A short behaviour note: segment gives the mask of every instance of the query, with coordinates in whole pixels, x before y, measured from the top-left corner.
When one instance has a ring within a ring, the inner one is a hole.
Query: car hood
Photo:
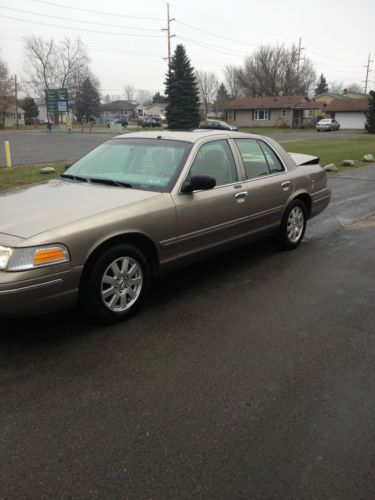
[[[22,238],[27,238],[62,225],[73,222],[122,206],[128,205],[160,195],[160,193],[117,187],[56,179],[48,182],[6,191],[0,194],[0,233]]]

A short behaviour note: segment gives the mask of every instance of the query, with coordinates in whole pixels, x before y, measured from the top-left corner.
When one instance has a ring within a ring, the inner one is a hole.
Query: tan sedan
[[[198,130],[184,132],[172,131],[132,133],[110,140],[96,148],[66,170],[60,178],[43,183],[5,192],[0,197],[0,314],[17,316],[43,313],[71,307],[77,303],[91,315],[111,321],[121,319],[134,312],[141,304],[154,276],[159,273],[257,238],[273,234],[277,243],[282,249],[294,249],[300,244],[304,234],[307,220],[322,211],[329,203],[330,195],[324,170],[320,167],[318,158],[287,154],[280,145],[268,138],[235,132]]]

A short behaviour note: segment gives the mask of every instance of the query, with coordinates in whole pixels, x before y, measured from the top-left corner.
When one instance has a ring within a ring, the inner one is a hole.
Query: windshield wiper
[[[61,178],[65,178],[77,181],[88,182],[89,180],[87,178],[74,175],[68,174],[61,174],[60,176]]]
[[[119,181],[114,180],[110,179],[90,178],[91,183],[98,183],[110,185],[114,186],[118,186],[127,188],[131,188],[134,187],[130,184],[125,182]]]

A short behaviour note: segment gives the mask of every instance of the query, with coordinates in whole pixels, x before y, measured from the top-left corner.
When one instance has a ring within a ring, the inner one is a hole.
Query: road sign
[[[66,88],[62,88],[60,89],[46,89],[45,94],[47,110],[48,113],[56,113],[62,111],[67,111],[68,96],[68,92]]]

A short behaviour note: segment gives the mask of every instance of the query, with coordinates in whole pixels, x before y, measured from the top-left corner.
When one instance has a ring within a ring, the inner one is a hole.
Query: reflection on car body
[[[282,249],[294,249],[302,242],[307,220],[321,212],[329,203],[330,195],[324,170],[319,165],[319,159],[308,155],[290,155],[278,144],[269,138],[236,132],[198,130],[184,132],[162,131],[135,133],[119,136],[99,146],[68,168],[60,178],[36,185],[5,192],[0,195],[0,314],[17,316],[42,313],[70,307],[77,303],[91,315],[111,321],[125,318],[140,306],[155,275],[225,249],[271,234]]]

